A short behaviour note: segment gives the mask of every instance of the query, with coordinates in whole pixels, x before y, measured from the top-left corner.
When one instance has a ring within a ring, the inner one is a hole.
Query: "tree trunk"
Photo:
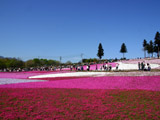
[[[146,51],[144,49],[144,58],[146,58]]]
[[[123,54],[123,59],[124,57],[124,52]]]
[[[158,51],[157,56],[159,59],[159,48],[158,46]]]

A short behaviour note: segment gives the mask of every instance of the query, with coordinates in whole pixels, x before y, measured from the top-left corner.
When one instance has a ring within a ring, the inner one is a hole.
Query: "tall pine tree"
[[[124,53],[128,52],[127,51],[127,49],[125,44],[124,42],[121,46],[120,52],[123,53],[123,59],[124,57]]]
[[[150,40],[149,46],[149,50],[153,58],[153,56],[154,48],[152,40]]]
[[[155,50],[156,54],[157,52],[157,57],[159,58],[160,44],[160,33],[158,31],[155,36],[155,39],[154,44],[156,49]]]
[[[98,51],[97,55],[99,58],[99,59],[103,58],[101,57],[104,56],[104,52],[101,42],[98,47]]]
[[[147,43],[146,48],[148,55],[149,58],[151,53],[151,57],[153,57],[154,48],[152,40],[151,39],[149,43]]]
[[[144,56],[145,59],[146,57],[146,50],[147,46],[147,42],[144,38],[143,44]]]

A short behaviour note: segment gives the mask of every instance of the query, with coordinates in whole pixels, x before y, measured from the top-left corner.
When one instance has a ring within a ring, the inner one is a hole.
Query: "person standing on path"
[[[116,66],[116,70],[118,70],[119,64],[117,62]]]
[[[139,61],[138,64],[138,69],[141,70],[141,65]]]

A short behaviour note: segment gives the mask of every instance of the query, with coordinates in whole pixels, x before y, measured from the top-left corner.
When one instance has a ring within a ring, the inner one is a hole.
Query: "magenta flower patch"
[[[104,77],[68,77],[46,78],[39,78],[39,80],[45,80],[35,82],[36,79],[27,79],[28,83],[17,83],[4,85],[0,85],[0,119],[54,119],[63,120],[76,119],[74,120],[81,119],[127,119],[160,119],[160,114],[159,110],[160,106],[160,76],[128,76],[106,76]],[[19,73],[0,73],[0,80],[10,80],[8,79],[17,80],[23,82],[30,76],[46,74],[60,73],[58,72],[23,72]]]
[[[10,120],[25,119],[31,120],[32,119],[46,119],[51,120],[55,119],[60,120],[73,120],[90,119],[94,120],[97,119],[104,120],[108,119],[119,120],[135,119],[133,120],[144,119],[150,120],[152,119],[156,120],[160,119],[160,110],[159,112],[160,104],[160,92],[153,91],[135,90],[99,90],[65,89],[41,88],[31,88],[27,89],[23,88],[14,89],[8,88],[0,88],[0,119]]]
[[[12,78],[23,79],[27,79],[28,77],[38,75],[49,74],[64,73],[69,72],[67,71],[31,71],[27,72],[0,72],[0,78]]]
[[[37,82],[27,83],[21,83],[5,85],[0,85],[0,88],[70,88],[89,89],[140,89],[147,90],[160,91],[160,76],[146,76],[128,77],[116,76],[114,76],[109,77],[95,77],[79,78],[75,79],[77,78],[59,80],[55,78],[54,77],[53,82],[50,77],[50,81]]]

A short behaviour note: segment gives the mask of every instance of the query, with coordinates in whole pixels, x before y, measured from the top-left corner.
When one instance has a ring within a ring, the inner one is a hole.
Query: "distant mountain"
[[[2,56],[0,56],[0,58],[5,58]]]
[[[0,59],[6,59],[4,58],[10,59],[14,59],[12,57],[8,57],[0,56]]]

